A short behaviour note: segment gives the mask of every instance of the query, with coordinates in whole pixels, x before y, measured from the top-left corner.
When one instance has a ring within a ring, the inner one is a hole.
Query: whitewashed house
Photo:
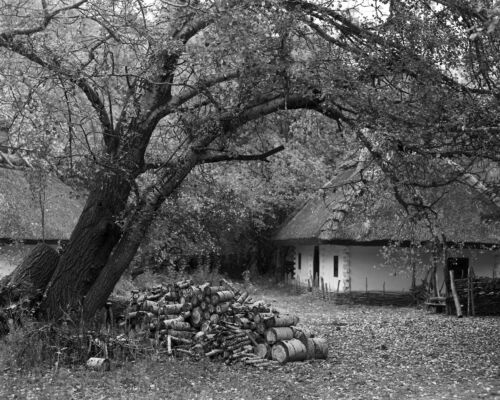
[[[443,199],[436,228],[446,251],[432,254],[434,238],[424,225],[409,227],[400,215],[397,205],[389,202],[375,210],[363,210],[359,197],[359,171],[354,167],[340,172],[334,180],[328,183],[328,188],[317,193],[291,216],[280,228],[274,238],[278,248],[278,263],[289,267],[287,277],[303,285],[325,283],[330,291],[409,291],[414,282],[418,285],[429,271],[431,265],[436,265],[437,286],[442,284],[449,269],[454,270],[457,277],[465,277],[468,272],[468,266],[472,267],[476,276],[500,277],[500,227],[485,224],[482,219],[482,210],[473,197],[474,193],[468,192],[462,187],[459,194],[461,202],[454,201],[453,193]],[[398,257],[382,256],[390,250],[407,255],[398,263]],[[420,247],[408,257],[409,245],[418,241]],[[400,248],[394,247],[395,240]]]

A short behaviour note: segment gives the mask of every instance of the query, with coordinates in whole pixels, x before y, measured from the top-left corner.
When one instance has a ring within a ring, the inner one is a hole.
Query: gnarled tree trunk
[[[46,319],[56,319],[65,312],[77,311],[83,302],[84,297],[107,262],[108,258],[120,237],[121,233],[116,221],[121,212],[125,209],[126,202],[130,191],[130,183],[123,175],[118,173],[114,174],[108,170],[97,176],[94,187],[89,195],[83,211],[72,234],[68,244],[47,287],[45,295],[39,310]]]

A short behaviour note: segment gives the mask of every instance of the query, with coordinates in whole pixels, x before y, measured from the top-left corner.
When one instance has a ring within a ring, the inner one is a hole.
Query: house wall
[[[299,280],[302,284],[307,285],[307,280],[312,278],[313,272],[313,258],[314,246],[308,246],[304,245],[302,246],[295,246],[295,266],[294,270],[295,274],[295,279]],[[299,255],[300,254],[301,265],[299,269]]]
[[[340,292],[350,290],[357,291],[366,289],[366,284],[368,280],[368,290],[382,290],[385,282],[385,291],[397,291],[408,290],[411,286],[411,275],[407,272],[398,271],[395,275],[393,270],[379,267],[384,262],[380,252],[381,247],[346,246],[328,245],[319,245],[319,258],[320,264],[319,275],[333,292],[338,288]],[[300,280],[301,284],[307,284],[307,280],[313,281],[313,267],[314,245],[300,245],[295,247],[295,278]],[[338,277],[334,277],[334,256],[338,256]],[[301,267],[299,270],[299,253],[301,261]]]
[[[399,268],[384,266],[384,259],[381,254],[382,246],[351,246],[351,291],[363,291],[367,289],[370,291],[381,291],[385,288],[386,291],[408,291],[411,287],[411,271],[404,268]]]
[[[409,291],[412,283],[412,273],[410,269],[396,264],[391,266],[387,266],[381,252],[382,246],[353,246],[319,245],[320,276],[332,291],[345,291],[349,290],[356,291],[380,291],[384,289],[388,291]],[[448,250],[448,257],[467,257],[474,270],[476,276],[500,277],[500,252],[494,252],[472,249],[467,249],[462,251]],[[295,278],[300,280],[302,284],[306,285],[308,280],[313,281],[313,267],[314,245],[297,245],[295,249]],[[416,284],[420,284],[425,274],[427,267],[431,265],[431,256],[427,251],[417,255]],[[438,287],[444,281],[444,265],[438,269]],[[339,266],[338,277],[334,277],[334,256],[339,256]],[[299,270],[299,253],[301,261],[301,267]]]

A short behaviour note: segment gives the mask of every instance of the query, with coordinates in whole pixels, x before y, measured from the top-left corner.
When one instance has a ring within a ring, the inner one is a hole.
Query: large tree
[[[367,9],[350,6],[353,2],[278,0],[198,1],[86,0],[70,2],[42,0],[38,3],[16,1],[1,3],[0,47],[5,55],[10,55],[23,73],[11,76],[21,79],[28,72],[39,88],[55,90],[65,105],[70,149],[77,137],[90,157],[90,188],[84,210],[51,279],[39,310],[50,319],[82,306],[85,318],[91,317],[104,302],[137,251],[158,210],[197,165],[214,162],[265,159],[281,148],[263,148],[251,154],[241,152],[260,133],[248,128],[250,123],[277,113],[307,108],[337,121],[344,134],[330,136],[366,150],[388,178],[397,199],[407,207],[425,207],[419,190],[459,180],[478,187],[490,202],[500,209],[497,193],[481,174],[477,177],[470,175],[480,162],[498,163],[498,58],[496,28],[486,10],[475,10],[469,1],[380,1]],[[426,164],[425,175],[411,167]],[[403,174],[403,167],[414,172]]]

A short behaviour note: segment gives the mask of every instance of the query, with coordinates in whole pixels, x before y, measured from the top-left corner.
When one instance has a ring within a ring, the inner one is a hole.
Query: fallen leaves
[[[243,366],[229,366],[204,360],[197,362],[186,360],[176,360],[165,362],[142,362],[127,364],[106,374],[81,370],[70,371],[71,376],[49,382],[47,377],[27,380],[18,374],[4,374],[0,379],[0,398],[29,398],[28,393],[35,399],[171,399],[400,399],[500,399],[500,317],[457,318],[441,315],[429,314],[422,310],[405,308],[354,306],[338,306],[316,299],[310,295],[290,296],[272,293],[272,297],[261,295],[266,301],[274,300],[279,311],[297,315],[302,319],[299,325],[306,326],[314,333],[329,338],[329,360],[291,363],[267,371]]]

